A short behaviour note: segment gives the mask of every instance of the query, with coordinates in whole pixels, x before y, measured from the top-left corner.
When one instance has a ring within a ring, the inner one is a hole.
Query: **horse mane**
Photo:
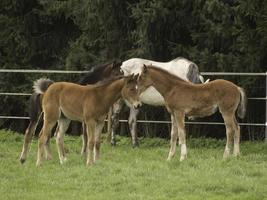
[[[99,81],[101,73],[102,72],[106,69],[105,68],[111,64],[113,63],[105,63],[107,64],[102,64],[94,66],[90,69],[90,71],[83,76],[78,82],[79,84],[84,85],[89,84],[93,84]]]
[[[156,66],[151,65],[147,66],[148,68],[153,69],[169,76],[173,79],[175,79],[175,80],[183,82],[188,84],[189,82],[181,78],[170,73],[164,69],[158,67]]]
[[[189,61],[189,60],[183,57],[178,57],[170,61],[177,61],[181,59],[188,61]]]

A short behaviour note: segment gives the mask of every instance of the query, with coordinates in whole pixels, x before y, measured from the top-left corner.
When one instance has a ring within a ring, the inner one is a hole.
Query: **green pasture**
[[[52,138],[53,160],[45,161],[40,168],[36,168],[35,163],[36,159],[37,139],[33,140],[28,158],[25,164],[21,165],[18,160],[23,141],[23,135],[3,130],[0,133],[0,199],[19,199],[23,200],[28,199],[39,200],[46,199],[73,199],[77,200],[84,199],[105,199],[126,200],[131,199],[135,200],[142,199],[146,200],[167,199],[249,199],[267,199],[267,144],[263,142],[241,142],[241,156],[237,158],[231,158],[225,161],[222,158],[225,140],[187,138],[189,153],[187,161],[179,162],[179,150],[171,162],[166,161],[169,148],[169,141],[165,139],[153,138],[141,138],[140,148],[134,150],[130,144],[130,138],[120,137],[117,147],[113,148],[103,140],[100,161],[93,166],[87,167],[84,158],[80,156],[81,137],[66,136],[65,145],[68,160],[65,165],[60,165],[57,155],[55,142]]]

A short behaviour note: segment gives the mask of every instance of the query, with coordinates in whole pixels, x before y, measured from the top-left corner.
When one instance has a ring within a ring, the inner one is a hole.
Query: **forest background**
[[[139,57],[159,61],[168,61],[177,57],[184,57],[196,63],[202,72],[265,72],[267,64],[267,1],[257,0],[252,1],[246,0],[150,0],[65,0],[60,1],[52,0],[0,0],[0,69],[46,69],[69,70],[88,70],[95,65],[110,62],[114,60],[126,60],[133,57]],[[46,76],[56,81],[77,81],[81,75],[37,74],[13,73],[0,73],[0,92],[32,92],[32,84],[35,79]],[[245,88],[249,97],[265,97],[265,77],[245,76],[205,76],[206,79],[224,78],[232,81]],[[17,116],[28,116],[28,96],[1,96],[0,105],[0,115]],[[241,122],[254,123],[265,123],[265,101],[257,100],[249,100],[247,117]],[[204,125],[188,125],[190,136],[200,136],[225,137],[224,126]],[[169,137],[170,125],[162,124],[138,124],[140,136],[149,136]],[[156,120],[170,120],[169,116],[164,108],[145,106],[139,115],[139,119]],[[28,123],[27,120],[0,119],[0,129],[9,129],[23,133]],[[264,139],[264,127],[254,127],[242,126],[242,137],[246,139]],[[222,121],[220,114],[197,121]],[[123,135],[129,135],[127,125],[122,123],[119,132]],[[121,115],[120,119],[127,119],[129,109],[125,108]],[[75,125],[68,131],[73,134],[77,134],[77,129]]]

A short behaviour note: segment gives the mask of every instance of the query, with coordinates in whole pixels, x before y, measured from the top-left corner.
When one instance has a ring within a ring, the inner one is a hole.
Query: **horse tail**
[[[41,105],[42,94],[39,94],[34,92],[31,96],[30,98],[29,107],[29,113],[30,121],[32,121],[37,122],[40,114],[42,110]]]
[[[41,100],[43,95],[34,92],[31,96],[30,98],[29,105],[29,114],[30,122],[25,132],[23,146],[21,154],[20,159],[21,164],[23,164],[26,160],[29,149],[29,145],[31,142],[32,138],[35,133],[36,128],[40,119],[42,115],[40,114],[42,113]]]
[[[240,101],[238,107],[237,113],[240,118],[243,119],[245,117],[247,104],[247,97],[244,89],[240,87],[238,87],[238,89],[240,93]]]
[[[198,66],[194,63],[193,62],[189,65],[189,69],[187,73],[187,77],[190,82],[195,83],[204,83],[204,79],[202,75],[201,77]]]
[[[52,80],[45,78],[41,78],[37,80],[34,83],[33,88],[35,93],[39,94],[43,94],[53,82]]]

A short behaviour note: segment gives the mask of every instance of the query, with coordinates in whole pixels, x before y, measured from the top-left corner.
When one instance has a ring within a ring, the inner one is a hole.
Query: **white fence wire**
[[[265,126],[265,138],[267,141],[267,87],[267,72],[263,73],[254,73],[232,72],[201,72],[201,75],[212,76],[265,76],[265,80],[266,80],[265,84],[266,90],[265,97],[250,97],[247,99],[256,100],[265,100],[266,104],[265,111],[266,109],[265,116],[265,124],[263,123],[239,123],[240,125],[247,126]],[[81,71],[59,70],[36,70],[16,69],[0,69],[0,73],[28,73],[49,74],[82,74],[90,72],[88,71]],[[0,95],[11,96],[29,96],[32,94],[28,93],[17,93],[5,92],[1,92]],[[216,122],[191,122],[187,121],[186,124],[195,124],[216,125],[224,125],[224,123]],[[29,119],[29,117],[21,116],[8,116],[0,115],[0,119]],[[161,123],[165,124],[168,123],[172,123],[169,121],[165,121],[143,120],[139,120],[136,122],[143,123]],[[127,120],[118,120],[121,122],[127,122]]]

